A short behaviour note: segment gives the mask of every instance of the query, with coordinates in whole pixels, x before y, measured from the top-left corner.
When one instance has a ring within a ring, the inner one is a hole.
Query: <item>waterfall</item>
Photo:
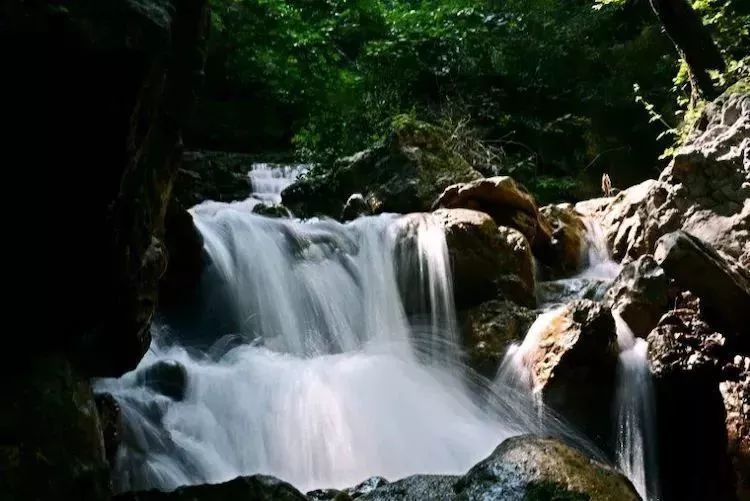
[[[360,218],[346,225],[330,220],[273,219],[250,213],[246,204],[206,202],[192,209],[194,221],[202,236],[209,263],[202,279],[198,303],[190,314],[190,329],[170,318],[155,321],[151,348],[135,370],[118,379],[97,380],[96,391],[111,393],[121,405],[124,432],[114,465],[115,490],[171,489],[188,484],[222,482],[240,475],[260,473],[278,476],[301,489],[347,487],[376,474],[394,479],[418,473],[460,474],[485,457],[504,439],[523,432],[554,433],[508,388],[480,399],[466,378],[466,369],[461,363],[449,260],[443,229],[427,214],[405,216],[387,215]],[[149,382],[149,372],[166,366],[184,374],[184,389],[176,399]],[[252,171],[265,182],[271,177],[262,169]],[[256,188],[274,190],[253,180]]]
[[[619,351],[613,415],[616,425],[614,457],[618,467],[630,480],[643,499],[658,499],[658,478],[655,459],[655,414],[654,392],[648,366],[646,341],[635,337],[626,323],[617,313],[613,311]],[[552,288],[549,284],[540,284],[540,299],[546,309],[530,327],[523,341],[514,345],[509,349],[496,377],[496,384],[513,386],[526,393],[541,410],[544,406],[532,381],[529,357],[544,339],[544,333],[550,329],[555,330],[565,328],[558,325],[564,321],[564,303],[591,294],[596,300],[621,270],[621,266],[610,258],[605,236],[599,226],[593,219],[585,218],[587,246],[587,267],[576,276],[555,281]],[[550,298],[544,295],[549,291],[554,292]]]
[[[631,330],[619,314],[612,312],[615,320],[620,351],[618,366],[616,400],[616,458],[618,466],[631,481],[643,499],[658,499],[658,487],[655,454],[656,439],[655,430],[655,411],[654,392],[648,365],[647,352],[648,345],[644,339],[635,338]]]
[[[262,202],[278,203],[281,190],[305,169],[304,165],[281,170],[257,163],[249,173],[254,192],[246,201],[229,203],[205,202],[190,210],[202,237],[207,260],[194,305],[176,316],[157,318],[152,327],[152,345],[136,369],[120,378],[96,380],[95,391],[111,393],[121,406],[122,437],[113,466],[113,484],[116,492],[151,489],[170,490],[183,485],[223,482],[238,476],[258,473],[274,475],[303,489],[348,487],[374,475],[395,479],[418,473],[461,474],[490,453],[504,439],[524,432],[558,436],[594,454],[595,448],[532,400],[527,381],[498,377],[492,384],[471,373],[463,364],[452,287],[451,267],[443,229],[429,214],[385,215],[360,218],[346,224],[325,220],[274,219],[251,213],[252,206]],[[640,397],[621,392],[622,468],[633,478],[639,474],[640,413],[634,410]],[[598,280],[617,267],[595,252],[589,260]],[[555,313],[541,314],[523,344],[531,343]],[[524,346],[511,348],[505,360],[516,360],[515,374],[521,374]],[[623,390],[636,375],[623,370]]]

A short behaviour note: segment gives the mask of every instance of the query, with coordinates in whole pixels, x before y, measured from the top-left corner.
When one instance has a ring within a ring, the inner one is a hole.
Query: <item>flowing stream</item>
[[[182,485],[222,482],[243,474],[265,473],[287,480],[300,489],[348,487],[376,474],[392,480],[417,473],[461,474],[490,453],[504,439],[523,432],[556,435],[587,447],[568,427],[536,405],[518,385],[497,380],[493,385],[468,376],[461,360],[448,254],[443,231],[428,215],[362,217],[346,225],[328,220],[301,221],[261,217],[247,210],[259,202],[278,203],[280,191],[305,169],[304,165],[279,170],[260,163],[250,173],[254,193],[248,201],[231,204],[208,202],[192,208],[193,218],[204,239],[207,262],[195,306],[183,319],[161,318],[154,322],[152,347],[135,370],[118,379],[98,380],[95,390],[113,394],[122,408],[123,435],[114,466],[115,490],[172,489]],[[618,395],[618,462],[643,493],[645,489],[644,420],[649,412],[642,340],[623,340],[622,370]],[[565,299],[581,294],[581,287],[569,285],[575,280],[610,281],[617,267],[593,245],[592,266],[583,275],[561,285]],[[170,392],[153,382],[154,377],[173,382]]]

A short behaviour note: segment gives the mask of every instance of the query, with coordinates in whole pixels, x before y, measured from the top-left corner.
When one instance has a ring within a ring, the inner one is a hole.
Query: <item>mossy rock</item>
[[[455,183],[471,181],[482,177],[466,160],[448,147],[448,132],[436,126],[401,116],[394,120],[392,131],[382,143],[349,157],[339,159],[331,166],[320,166],[288,188],[282,194],[283,203],[296,215],[302,217],[320,216],[339,217],[343,207],[351,193],[361,193],[370,203],[374,213],[390,212],[401,213],[429,211],[433,201],[445,188]]]
[[[598,500],[621,501],[637,501],[640,497],[628,479],[615,469],[591,459],[577,450],[555,439],[525,435],[507,439],[487,458],[475,466],[457,482],[454,488],[459,500],[500,499],[507,501],[594,501]]]
[[[77,373],[62,355],[49,355],[36,358],[20,373],[4,381],[4,395],[9,399],[0,416],[0,434],[3,438],[3,446],[0,450],[0,499],[82,499],[94,501],[109,499],[109,469],[105,457],[102,432],[90,384]]]

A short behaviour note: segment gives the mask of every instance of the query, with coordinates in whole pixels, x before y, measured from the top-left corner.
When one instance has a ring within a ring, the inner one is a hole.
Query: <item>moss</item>
[[[745,78],[736,82],[728,88],[725,92],[725,94],[736,93],[746,94],[750,94],[750,78]]]
[[[581,493],[569,491],[566,487],[552,482],[541,482],[527,486],[525,498],[528,501],[590,501],[590,496]]]

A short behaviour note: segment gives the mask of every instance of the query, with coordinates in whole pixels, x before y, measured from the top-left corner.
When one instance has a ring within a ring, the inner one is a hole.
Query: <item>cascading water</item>
[[[302,489],[349,486],[375,474],[397,479],[415,473],[463,473],[507,437],[524,432],[554,432],[554,426],[545,425],[510,391],[481,401],[468,386],[455,342],[457,334],[448,255],[443,230],[427,215],[365,217],[345,225],[329,220],[305,222],[256,216],[240,204],[207,203],[192,209],[194,220],[203,237],[209,264],[202,280],[197,316],[210,320],[195,322],[189,333],[164,320],[155,324],[151,348],[136,370],[118,379],[99,380],[96,391],[112,393],[121,405],[125,431],[114,467],[115,488],[120,491],[156,488],[167,490],[186,484],[221,482],[242,474],[263,473],[278,476]],[[178,398],[167,396],[144,377],[159,362],[185,368],[186,386]]]
[[[616,420],[615,449],[614,454],[618,467],[630,480],[643,499],[658,500],[658,487],[654,445],[655,441],[654,394],[647,359],[647,342],[642,339],[636,339],[629,327],[617,313],[613,312],[620,354],[618,361],[614,415]],[[587,268],[576,276],[540,286],[540,300],[547,308],[530,327],[522,343],[510,347],[501,366],[495,384],[512,385],[530,395],[530,399],[541,409],[543,404],[536,393],[527,359],[542,341],[542,333],[551,328],[558,322],[564,322],[564,303],[584,296],[599,300],[607,287],[619,273],[622,267],[610,258],[604,234],[597,223],[587,217],[584,221],[587,231]]]
[[[620,351],[618,368],[616,402],[617,429],[616,458],[619,467],[631,481],[643,499],[659,499],[655,453],[655,411],[654,392],[647,357],[647,342],[643,339],[635,338],[631,330],[619,314],[612,312],[615,320]]]
[[[258,473],[275,475],[303,489],[349,486],[375,474],[394,479],[417,473],[462,474],[507,437],[525,432],[558,436],[593,452],[591,446],[535,404],[519,381],[497,381],[492,385],[468,374],[461,361],[449,263],[444,233],[430,214],[366,217],[344,225],[327,220],[305,222],[254,215],[249,209],[261,202],[278,203],[279,194],[305,167],[276,171],[265,165],[255,165],[250,175],[255,192],[247,201],[227,204],[208,202],[192,208],[193,220],[203,236],[207,262],[195,306],[184,319],[164,318],[154,322],[152,346],[136,370],[120,378],[97,381],[96,391],[110,393],[121,403],[123,439],[114,462],[115,490],[172,489],[182,485],[225,481],[239,475]],[[632,410],[638,397],[622,396],[622,466],[632,477],[638,476],[640,413]],[[153,370],[167,370],[155,380],[150,377]]]

